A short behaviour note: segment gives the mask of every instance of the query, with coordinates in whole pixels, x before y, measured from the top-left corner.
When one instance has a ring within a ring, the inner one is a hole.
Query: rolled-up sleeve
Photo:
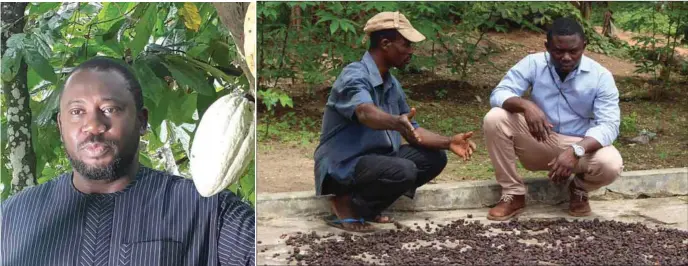
[[[339,86],[333,88],[333,93],[336,93],[335,101],[332,105],[336,111],[349,119],[354,120],[355,118],[355,111],[357,106],[364,103],[373,103],[370,92],[364,78],[358,78],[354,79],[351,79]]]
[[[523,95],[525,91],[529,88],[533,81],[536,66],[530,54],[524,58],[511,68],[492,92],[490,98],[491,107],[501,107],[506,100],[513,97],[519,97]]]
[[[594,101],[593,109],[594,117],[594,126],[587,130],[585,135],[596,139],[603,147],[611,145],[618,136],[619,132],[620,120],[619,93],[612,75],[609,71],[603,73],[600,79],[598,92]]]

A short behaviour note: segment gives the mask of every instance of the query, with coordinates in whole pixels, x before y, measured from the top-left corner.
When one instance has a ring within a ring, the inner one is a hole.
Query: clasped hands
[[[566,182],[573,172],[574,169],[577,164],[579,159],[576,157],[572,147],[569,147],[548,163],[550,170],[547,177],[554,183]],[[545,114],[542,110],[535,106],[525,109],[524,116],[531,134],[537,141],[544,142],[548,140],[549,136],[552,132],[553,125],[547,121]]]
[[[449,149],[458,156],[462,158],[466,161],[470,159],[477,146],[470,138],[473,136],[473,132],[467,132],[454,135],[450,139]],[[415,140],[416,143],[422,143],[423,140],[419,131],[414,128],[411,122],[416,113],[416,109],[411,107],[411,111],[407,114],[404,114],[399,117],[400,126],[398,130],[404,138],[411,141]]]

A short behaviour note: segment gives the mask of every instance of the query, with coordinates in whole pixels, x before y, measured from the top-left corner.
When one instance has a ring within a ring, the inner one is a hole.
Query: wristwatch
[[[579,158],[585,155],[585,149],[581,146],[575,143],[570,146],[573,148],[575,156],[578,158]]]

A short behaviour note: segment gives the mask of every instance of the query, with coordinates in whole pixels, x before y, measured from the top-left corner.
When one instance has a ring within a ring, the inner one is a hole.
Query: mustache
[[[79,143],[77,147],[79,151],[80,150],[84,149],[86,145],[93,144],[99,144],[107,147],[111,149],[113,149],[117,146],[117,142],[113,140],[108,140],[101,136],[92,135],[85,140]]]

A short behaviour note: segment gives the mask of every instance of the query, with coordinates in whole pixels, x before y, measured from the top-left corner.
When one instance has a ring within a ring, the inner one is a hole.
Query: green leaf
[[[198,117],[202,117],[204,113],[209,107],[217,98],[217,96],[209,96],[201,94],[199,94],[198,93],[196,106],[198,111]]]
[[[190,30],[197,32],[200,28],[201,22],[201,18],[198,9],[194,3],[188,2],[184,3],[182,8],[178,10],[178,14],[182,17],[184,21],[184,25]]]
[[[183,121],[188,122],[193,122],[193,114],[195,113],[196,109],[197,99],[198,93],[190,93],[192,94],[185,95],[185,96],[181,105],[181,108],[178,109],[182,112],[180,112],[180,117],[183,118]]]
[[[100,11],[97,17],[97,22],[95,19],[92,23],[104,21],[114,18],[122,17],[125,14],[131,3],[121,2],[103,2],[103,7]],[[103,26],[109,26],[108,24]],[[112,22],[108,22],[111,24]]]
[[[255,189],[255,179],[253,178],[254,174],[252,173],[248,173],[240,178],[239,182],[243,197],[251,202],[250,195],[254,193]],[[253,167],[248,167],[251,168],[255,168]],[[249,169],[249,171],[251,170],[253,169]]]
[[[17,50],[14,48],[8,48],[5,52],[4,56],[2,58],[2,80],[6,82],[11,82],[15,77],[21,65],[22,61],[22,53],[17,53]]]
[[[16,33],[18,34],[14,34],[7,39],[6,46],[8,49],[11,48],[15,49],[19,51],[23,50],[25,45],[25,39],[26,35],[23,33]]]
[[[145,151],[140,151],[139,154],[139,162],[145,166],[149,168],[154,168],[153,163],[150,158],[146,153]]]
[[[173,97],[168,108],[167,117],[168,120],[176,124],[181,124],[186,122],[193,123],[192,116],[196,109],[197,93],[193,93],[187,94],[180,91],[177,91]]]
[[[221,70],[217,68],[203,62],[202,61],[186,57],[188,58],[186,58],[188,62],[196,67],[201,69],[209,73],[214,77],[218,79],[220,79],[226,82],[234,79],[233,77],[227,74]]]
[[[122,19],[115,22],[113,23],[105,34],[103,34],[103,41],[118,40],[117,35],[119,31],[122,27],[126,21],[126,19]]]
[[[205,82],[204,75],[197,69],[189,65],[186,61],[175,56],[166,56],[162,62],[164,64],[181,87],[192,89],[202,94],[210,96],[215,95],[215,90]]]
[[[43,14],[49,11],[49,10],[53,10],[59,7],[60,3],[58,2],[44,2],[40,3],[32,3],[32,5],[29,11],[29,14]]]
[[[64,81],[61,80],[58,84],[54,84],[56,89],[49,91],[50,95],[43,101],[44,107],[41,111],[37,118],[36,123],[41,126],[46,125],[51,121],[58,110],[59,104],[59,96],[63,88]]]
[[[50,65],[49,61],[44,58],[35,48],[26,46],[24,50],[24,56],[26,60],[27,65],[33,69],[44,79],[49,81],[53,83],[57,83],[57,77],[52,66]]]
[[[130,44],[129,43],[132,53],[132,57],[136,58],[141,52],[148,43],[152,33],[155,26],[155,22],[157,18],[157,12],[155,4],[150,4],[144,14],[139,20],[136,25],[135,30],[135,34],[134,38]]]
[[[36,47],[40,54],[45,58],[51,58],[52,56],[52,50],[49,45],[52,41],[48,35],[34,32],[34,34],[31,34],[27,40],[26,40],[30,46]]]
[[[206,44],[201,44],[194,46],[188,50],[186,54],[191,57],[197,58],[210,47]]]
[[[161,125],[167,115],[167,111],[169,107],[169,98],[167,94],[163,94],[162,98],[160,99],[160,103],[153,108],[150,109],[150,116],[149,123],[153,131],[159,139],[160,136],[160,131]]]
[[[220,66],[226,67],[230,67],[232,59],[230,55],[230,51],[234,51],[232,49],[233,46],[221,41],[213,41],[210,48],[208,52],[211,56],[214,62]]]
[[[339,26],[339,21],[335,20],[332,20],[332,23],[330,25],[330,30],[331,34],[334,34],[338,28]]]
[[[141,83],[143,96],[148,98],[152,100],[156,106],[159,104],[163,94],[167,88],[165,82],[157,76],[149,66],[147,61],[143,60],[138,60],[133,64],[133,68],[138,78],[137,78]]]
[[[279,97],[279,101],[282,106],[285,107],[289,106],[287,107],[293,108],[293,103],[291,97],[290,97],[285,93],[286,94],[281,94]]]
[[[202,19],[206,20],[206,24],[210,22],[207,21],[215,14],[216,10],[212,3],[198,3],[200,6],[199,15]]]

